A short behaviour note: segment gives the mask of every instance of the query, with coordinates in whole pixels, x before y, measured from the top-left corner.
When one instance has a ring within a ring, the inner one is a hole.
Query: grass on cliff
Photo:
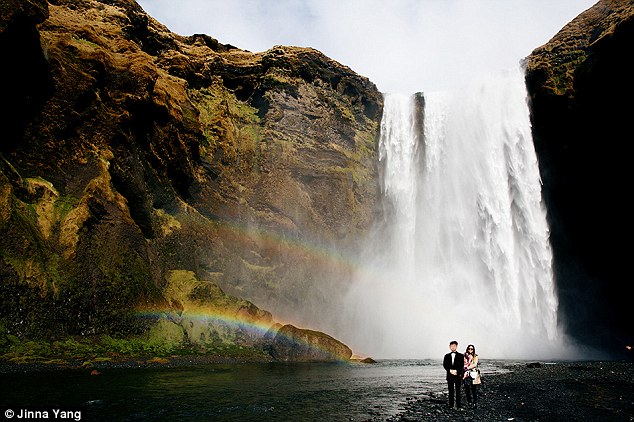
[[[231,93],[223,89],[219,81],[207,88],[190,91],[190,95],[198,109],[203,132],[208,144],[203,146],[215,146],[220,143],[227,142],[244,141],[248,139],[252,143],[262,141],[260,130],[261,124],[257,109],[239,100]]]
[[[106,335],[93,337],[70,337],[51,341],[22,339],[12,335],[4,335],[0,340],[0,362],[6,362],[16,364],[41,364],[64,365],[91,367],[97,364],[106,362],[149,361],[160,363],[166,363],[170,357],[185,356],[200,356],[235,359],[252,360],[265,360],[271,357],[262,349],[232,344],[187,345],[183,343],[157,342],[150,338],[138,337],[119,338]]]
[[[248,301],[228,296],[214,283],[198,280],[192,271],[174,270],[169,273],[168,282],[164,292],[166,300],[180,304],[182,309],[178,316],[183,318],[183,322],[175,323],[164,318],[155,321],[143,333],[118,337],[113,335],[60,336],[59,338],[42,338],[38,339],[16,336],[7,320],[0,319],[0,362],[7,362],[17,364],[34,363],[43,364],[63,364],[76,365],[83,362],[87,366],[97,363],[146,360],[150,358],[161,359],[177,356],[199,356],[247,360],[267,361],[271,358],[263,348],[241,340],[236,332],[224,333],[217,326],[199,322],[195,316],[200,312],[212,314],[216,311],[225,311],[233,315],[243,311],[248,311],[251,317],[270,318],[270,314],[258,309]],[[201,333],[206,334],[203,339]]]

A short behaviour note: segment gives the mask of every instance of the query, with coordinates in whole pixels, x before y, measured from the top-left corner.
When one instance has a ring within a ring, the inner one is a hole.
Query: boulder
[[[326,334],[321,332],[298,328],[292,325],[284,325],[277,332],[272,342],[270,349],[270,353],[275,360],[289,362],[324,362],[345,361],[349,360],[352,355],[352,351],[348,346]]]
[[[373,364],[377,363],[375,360],[370,357],[364,357],[356,355],[353,355],[350,359],[351,362]]]

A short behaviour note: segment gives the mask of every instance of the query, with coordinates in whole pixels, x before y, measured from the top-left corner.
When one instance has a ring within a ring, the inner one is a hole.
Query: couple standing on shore
[[[480,384],[480,376],[478,366],[478,356],[475,351],[475,346],[470,344],[467,347],[464,355],[457,351],[458,341],[451,341],[449,345],[451,352],[444,356],[443,366],[447,372],[447,378],[449,393],[449,407],[453,409],[454,403],[454,393],[455,395],[455,403],[457,408],[461,408],[461,402],[460,387],[463,382],[465,385],[465,390],[468,403],[473,403],[474,407],[477,407],[477,394],[476,385]]]

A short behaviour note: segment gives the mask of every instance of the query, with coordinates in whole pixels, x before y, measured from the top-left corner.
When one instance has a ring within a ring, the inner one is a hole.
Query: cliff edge
[[[601,0],[567,25],[545,45],[534,50],[527,60],[527,85],[531,100],[533,132],[542,177],[544,198],[547,205],[562,320],[571,335],[585,343],[619,353],[634,340],[634,332],[629,321],[629,299],[634,291],[629,279],[629,246],[633,233],[628,197],[631,190],[630,163],[633,151],[631,130],[629,125],[634,86],[630,56],[634,39],[634,1]]]

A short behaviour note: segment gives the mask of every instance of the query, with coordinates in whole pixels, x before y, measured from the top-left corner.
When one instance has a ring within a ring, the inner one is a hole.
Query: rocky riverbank
[[[634,421],[634,380],[632,376],[634,364],[630,362],[569,362],[550,364],[526,364],[510,366],[509,373],[488,376],[483,373],[483,383],[478,391],[479,395],[478,408],[473,408],[465,403],[462,410],[447,409],[447,394],[440,395],[430,394],[426,397],[417,399],[409,399],[404,412],[389,420],[394,421],[591,421]]]
[[[205,365],[220,364],[265,363],[275,361],[269,356],[262,353],[245,353],[241,355],[198,355],[155,357],[144,356],[86,360],[78,359],[72,359],[42,362],[14,363],[0,360],[0,374],[7,374],[56,371],[65,370],[85,371],[87,375],[101,375],[102,371],[113,369],[158,368],[170,368]]]

